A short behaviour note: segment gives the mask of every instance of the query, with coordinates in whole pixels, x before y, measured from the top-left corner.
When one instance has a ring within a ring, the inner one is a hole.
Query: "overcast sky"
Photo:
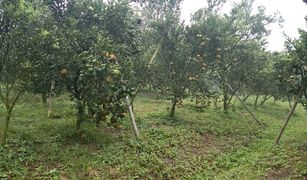
[[[271,34],[268,39],[269,42],[268,49],[274,51],[280,51],[284,49],[284,39],[283,32],[284,32],[291,37],[294,38],[298,37],[298,28],[307,30],[306,22],[304,18],[307,14],[307,5],[300,0],[255,0],[255,6],[261,5],[265,6],[267,10],[267,14],[275,14],[273,13],[279,11],[284,20],[283,27],[281,27],[278,25],[271,26],[270,29],[272,30]],[[190,18],[190,14],[195,12],[198,9],[206,6],[207,0],[184,0],[182,7],[182,19],[188,22]],[[241,0],[230,0],[233,1],[238,2]]]

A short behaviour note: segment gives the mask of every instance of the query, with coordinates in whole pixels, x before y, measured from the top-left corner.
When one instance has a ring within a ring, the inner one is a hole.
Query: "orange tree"
[[[188,88],[191,83],[189,79],[194,62],[193,58],[191,56],[191,46],[187,39],[187,30],[185,25],[180,20],[180,8],[181,0],[174,1],[170,0],[163,1],[159,0],[152,1],[149,1],[144,4],[143,12],[144,22],[144,29],[147,33],[145,35],[150,42],[146,45],[151,53],[148,53],[151,55],[156,53],[156,58],[150,68],[150,77],[148,83],[152,84],[155,90],[162,93],[171,101],[170,112],[170,117],[174,117],[176,107],[181,107],[182,99],[188,95]]]
[[[235,90],[239,90],[241,85],[246,79],[241,77],[249,77],[253,71],[241,71],[246,67],[255,67],[262,61],[255,58],[255,53],[258,53],[265,46],[265,37],[270,33],[267,29],[267,25],[276,21],[276,17],[268,16],[266,15],[264,9],[260,7],[256,13],[252,13],[253,5],[252,1],[243,1],[233,7],[229,14],[222,15],[218,10],[220,5],[222,4],[222,1],[209,1],[209,7],[196,12],[193,17],[190,32],[190,38],[193,43],[193,55],[199,58],[202,64],[208,66],[208,70],[204,71],[205,73],[209,74],[218,86],[222,95],[223,107],[224,111],[228,110],[231,99],[231,93],[228,88],[227,84],[231,84],[232,86],[236,86]]]
[[[289,58],[292,60],[286,64],[286,68],[280,74],[284,82],[288,88],[288,93],[296,97],[299,93],[301,88],[304,87],[304,90],[302,96],[303,97],[299,97],[301,103],[306,107],[307,107],[306,98],[307,100],[307,94],[306,90],[307,84],[307,51],[307,32],[300,30],[300,35],[299,39],[295,40],[289,40],[287,43],[287,47]]]
[[[54,82],[56,86],[57,93],[55,94],[60,94],[60,90],[63,91],[64,87],[61,87],[60,79],[58,77],[58,69],[59,69],[58,65],[63,61],[57,33],[58,27],[54,25],[54,19],[52,13],[44,3],[42,2],[36,4],[40,6],[40,7],[44,9],[44,13],[45,17],[40,23],[40,24],[35,30],[38,34],[38,38],[34,42],[34,46],[37,48],[33,48],[31,55],[31,61],[37,65],[36,72],[30,84],[31,88],[31,92],[35,94],[42,94],[42,101],[45,105],[47,102],[47,95],[51,96],[50,91],[52,82]]]
[[[295,40],[291,42],[290,40],[287,44],[287,46],[288,52],[293,61],[292,60],[290,72],[292,73],[292,75],[288,81],[291,85],[292,89],[291,89],[294,94],[297,95],[299,94],[299,87],[304,88],[303,95],[302,97],[298,97],[305,108],[307,108],[307,90],[306,92],[307,84],[307,32],[303,30],[299,30],[300,35],[299,39]],[[303,0],[304,1],[307,5],[307,0]],[[307,22],[307,18],[305,18],[306,20]]]
[[[101,120],[106,120],[107,115],[111,113],[111,122],[114,123],[120,118],[124,116],[125,108],[122,100],[125,95],[131,93],[130,88],[129,81],[132,64],[132,58],[138,51],[138,41],[137,37],[138,29],[138,25],[131,9],[128,1],[111,1],[107,3],[100,1],[85,0],[79,1],[62,1],[59,0],[55,1],[45,1],[52,13],[53,19],[52,27],[54,27],[52,34],[55,40],[51,45],[55,51],[48,51],[46,52],[58,58],[53,66],[55,69],[54,74],[58,82],[65,85],[75,103],[77,111],[77,119],[76,126],[79,130],[83,121],[84,122],[86,113],[94,115],[97,123]]]
[[[186,32],[185,27],[178,22],[178,17],[174,17],[173,21],[169,21],[165,24],[168,28],[166,32],[164,31],[165,34],[161,34],[163,38],[161,49],[157,59],[158,59],[154,70],[155,83],[157,84],[158,90],[166,92],[170,99],[171,100],[170,115],[172,118],[174,115],[176,106],[180,107],[182,103],[182,99],[188,95],[187,91],[190,84],[189,78],[193,72],[189,71],[192,69],[194,62],[191,56],[190,51],[191,47],[187,40],[185,36]]]
[[[6,143],[8,129],[12,112],[17,102],[24,93],[30,88],[29,85],[35,75],[35,66],[31,60],[31,53],[35,50],[34,41],[39,37],[35,30],[40,23],[42,12],[40,8],[34,8],[33,4],[27,1],[21,0],[4,0],[0,2],[0,39],[1,43],[0,50],[0,97],[1,103],[3,103],[6,110],[6,115],[1,142],[1,146]]]

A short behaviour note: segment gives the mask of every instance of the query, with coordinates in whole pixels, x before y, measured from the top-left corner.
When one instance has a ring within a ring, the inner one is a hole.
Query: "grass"
[[[116,129],[104,122],[98,129],[89,119],[83,126],[82,131],[75,132],[75,112],[69,100],[64,97],[57,98],[54,112],[62,117],[58,119],[46,119],[47,108],[39,102],[39,98],[33,97],[24,100],[14,109],[7,147],[0,148],[0,178],[15,179],[150,179],[263,179],[293,178],[302,179],[307,178],[307,131],[306,110],[299,107],[285,132],[279,146],[274,145],[275,138],[286,116],[289,109],[286,102],[269,102],[255,110],[249,105],[257,117],[267,124],[267,128],[260,128],[252,120],[251,116],[237,103],[230,112],[226,114],[220,109],[210,108],[200,113],[191,108],[192,103],[185,99],[183,108],[177,109],[176,118],[172,119],[168,118],[166,108],[169,104],[163,100],[143,96],[136,99],[135,108],[138,124],[142,138],[138,141],[134,139],[128,118],[121,121],[125,129]],[[2,123],[4,119],[4,108],[1,109]]]

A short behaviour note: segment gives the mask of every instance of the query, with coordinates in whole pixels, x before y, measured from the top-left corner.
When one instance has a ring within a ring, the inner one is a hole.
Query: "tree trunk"
[[[227,112],[229,107],[228,106],[228,96],[226,86],[223,93],[223,108],[225,112]]]
[[[3,146],[7,143],[6,142],[8,132],[9,124],[11,116],[11,112],[13,111],[9,110],[8,109],[6,117],[5,124],[3,131],[1,142],[1,146]]]
[[[81,125],[84,120],[84,108],[81,101],[79,100],[78,99],[77,106],[78,111],[77,114],[76,128],[78,131],[81,127]]]
[[[260,105],[262,105],[273,96],[267,95],[266,94],[263,98],[263,99],[260,103]]]
[[[287,95],[287,99],[289,104],[289,107],[292,108],[291,99],[289,95]]]
[[[251,94],[249,94],[244,96],[243,95],[243,100],[241,101],[246,102],[248,98],[249,98]]]
[[[44,91],[41,95],[42,101],[42,102],[45,106],[47,103],[47,92]]]
[[[170,117],[174,117],[176,107],[177,101],[176,96],[175,98],[172,102],[171,110],[170,113]]]
[[[90,117],[93,117],[94,116],[96,112],[95,112],[93,104],[88,102],[87,105],[87,112]]]
[[[254,108],[257,109],[258,102],[259,96],[259,94],[257,94],[256,97],[254,104]]]
[[[55,80],[52,80],[51,83],[50,93],[49,97],[48,108],[48,113],[47,117],[50,118],[52,113],[53,107],[54,90],[55,88]]]
[[[223,99],[223,108],[224,112],[227,112],[229,108],[229,104],[228,103],[229,99],[228,94],[228,89],[227,82],[225,74],[223,74],[222,77],[223,77],[222,79],[222,83]]]

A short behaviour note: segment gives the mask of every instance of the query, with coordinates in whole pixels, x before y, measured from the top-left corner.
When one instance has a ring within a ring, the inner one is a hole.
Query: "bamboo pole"
[[[132,104],[134,100],[135,96],[134,98],[133,96],[131,100],[129,95],[127,95],[125,99],[128,110],[129,115],[133,130],[135,135],[138,140],[140,136],[139,133],[136,122],[135,116],[133,111]],[[145,68],[145,75],[147,71],[153,63],[153,62],[157,55],[161,47],[161,43],[160,43],[155,50],[155,51],[150,61]],[[142,85],[142,84],[143,83],[139,84],[136,90],[136,92],[138,92]],[[117,65],[119,64],[117,60],[115,61]],[[121,78],[122,82],[123,80],[123,75]],[[125,87],[122,88],[126,89]],[[162,39],[161,40],[162,42]]]
[[[133,110],[132,105],[130,101],[130,97],[128,94],[125,98],[126,103],[128,111],[128,112],[132,126],[134,134],[137,139],[141,138],[140,137],[136,122],[135,116]],[[115,63],[118,65],[119,65],[118,61],[116,59]],[[123,81],[123,76],[121,76],[121,81]],[[126,88],[127,87],[123,86],[123,89],[126,90]]]
[[[129,95],[127,95],[126,98],[126,103],[128,107],[128,110],[132,126],[134,133],[134,134],[138,140],[140,136],[139,133],[136,122],[134,114],[130,101]]]
[[[288,114],[288,115],[278,135],[275,141],[276,146],[279,142],[283,133],[284,133],[285,128],[287,127],[288,123],[290,120],[298,104],[298,100],[302,95],[304,91],[304,87],[301,87],[301,88],[296,100],[295,101],[295,102],[292,107],[292,108]]]
[[[161,48],[161,44],[162,43],[158,44],[157,48],[155,49],[154,53],[149,62],[145,68],[144,72],[145,76],[148,70],[151,66],[152,64],[153,66],[153,63],[157,55]],[[140,83],[137,87],[135,93],[137,94],[143,85],[143,83]],[[136,96],[133,96],[131,99],[130,103],[132,104],[133,103]],[[162,42],[162,39],[161,40]]]
[[[227,85],[232,92],[233,92],[236,97],[241,103],[247,111],[248,113],[249,111],[249,115],[250,113],[256,123],[261,126],[264,126],[264,124],[259,120],[257,118],[248,108],[243,101],[236,93],[230,85],[230,84],[227,83]]]

